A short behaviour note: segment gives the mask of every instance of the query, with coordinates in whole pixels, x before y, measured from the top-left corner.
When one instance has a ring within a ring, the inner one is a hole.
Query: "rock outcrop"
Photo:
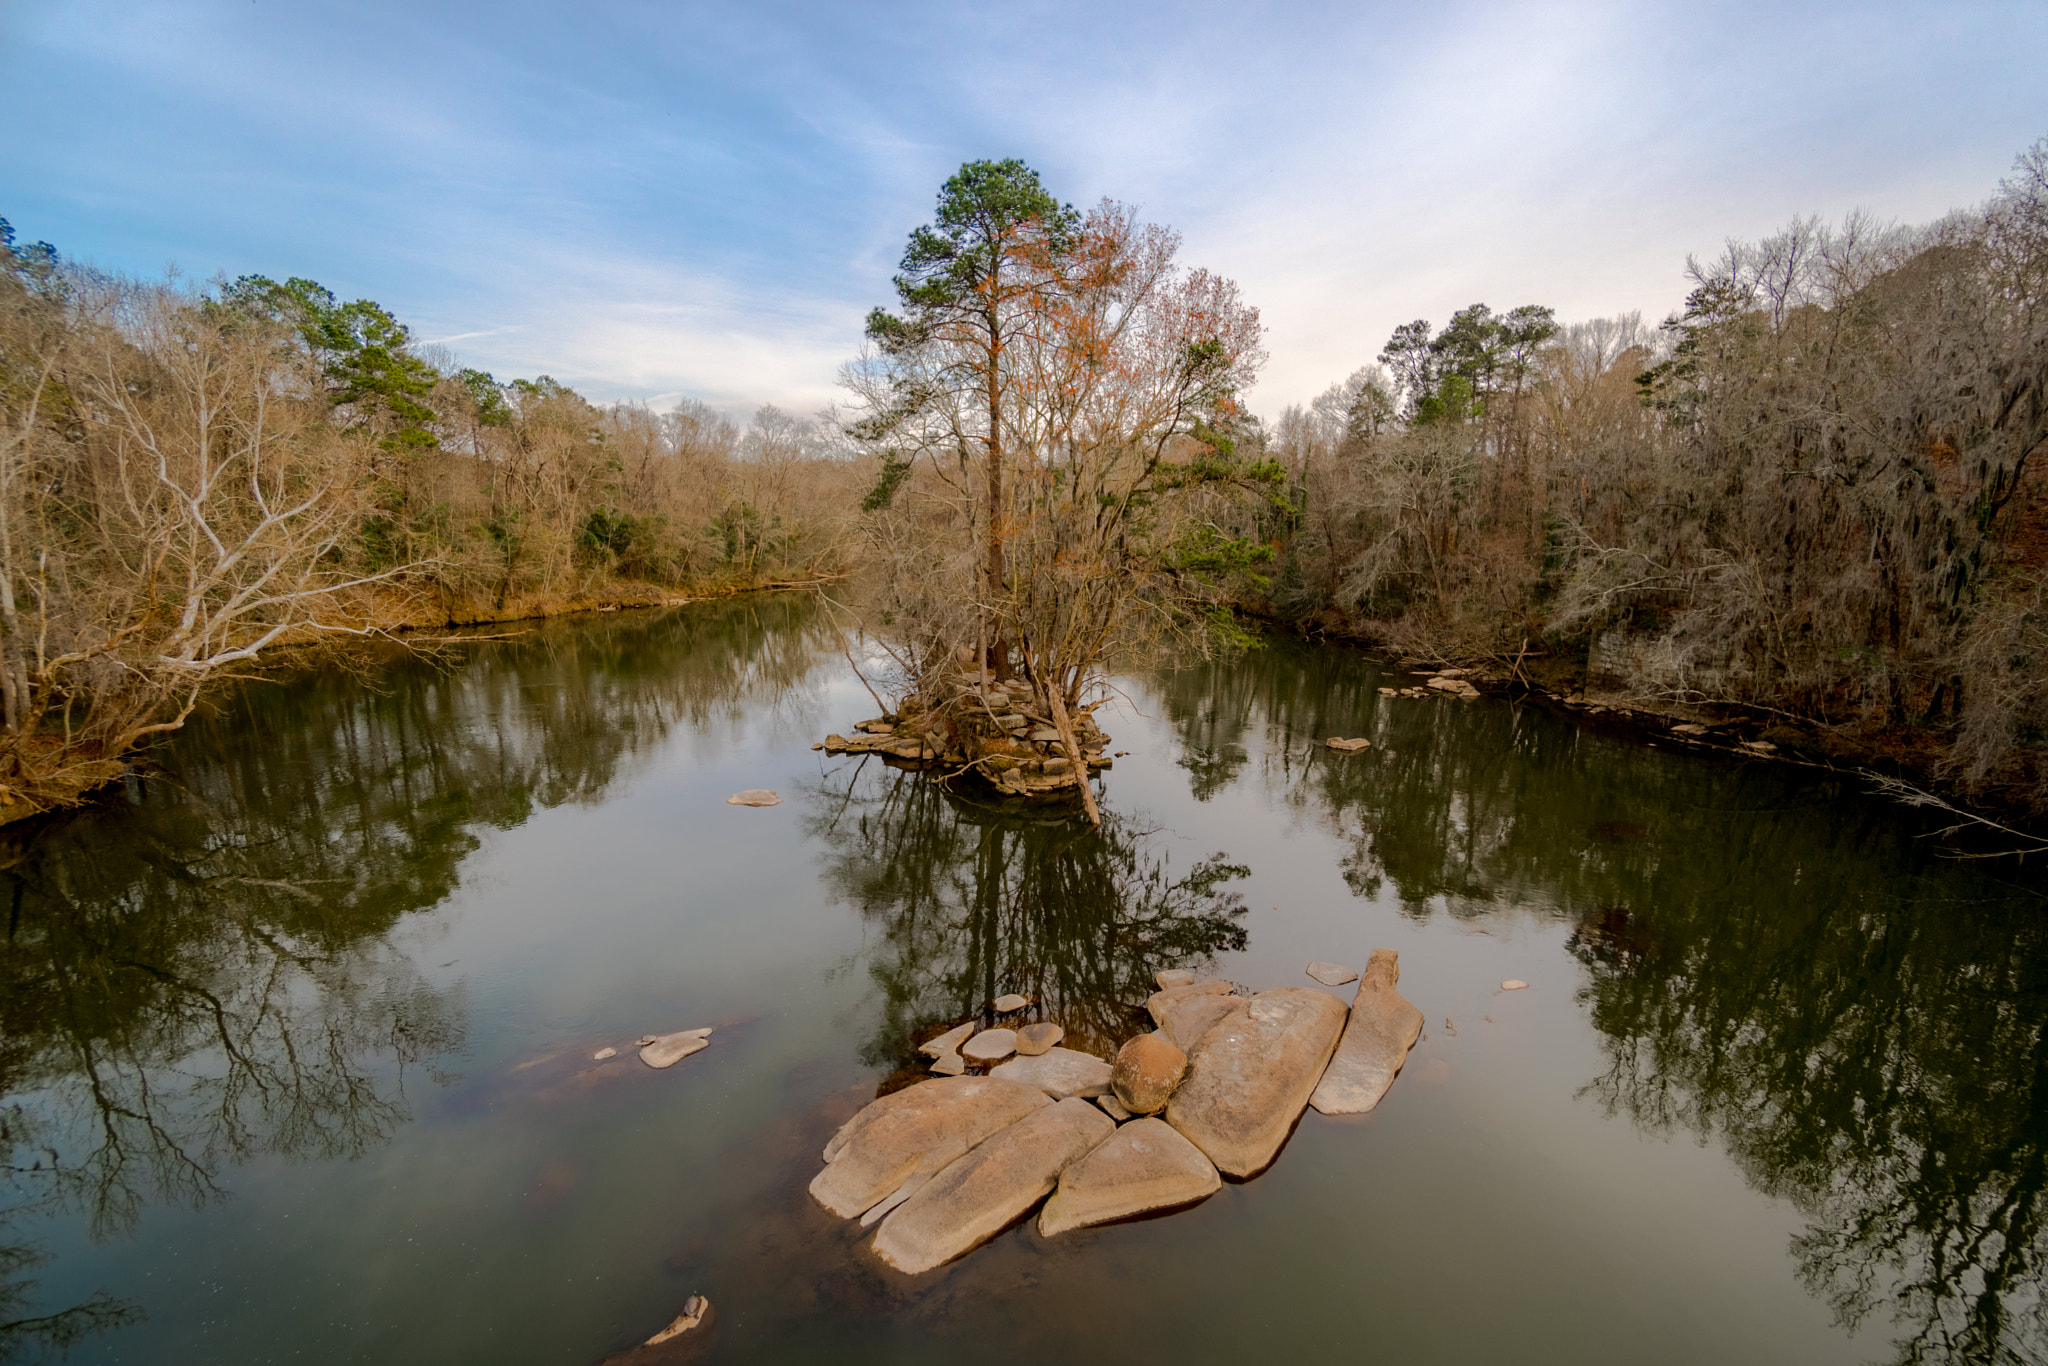
[[[1424,1025],[1423,1014],[1397,992],[1398,954],[1392,949],[1373,950],[1358,989],[1340,1042],[1310,1101],[1323,1114],[1363,1113],[1372,1110],[1393,1082]]]
[[[845,1219],[861,1215],[911,1181],[928,1177],[991,1135],[1053,1102],[1041,1088],[993,1077],[959,1077],[922,1082],[874,1102],[840,1129],[824,1151],[827,1165],[810,1184],[810,1193],[827,1209]]]
[[[1048,1105],[994,1135],[943,1168],[883,1220],[872,1247],[884,1262],[911,1275],[926,1271],[962,1255],[1002,1231],[1052,1191],[1065,1168],[1112,1135],[1116,1122],[1090,1102],[1076,1097]]]
[[[1214,1193],[1222,1185],[1216,1167],[1188,1139],[1157,1118],[1140,1118],[1123,1125],[1092,1151],[1067,1167],[1039,1217],[1038,1230],[1045,1236],[1196,1202]]]
[[[1343,1001],[1327,992],[1308,988],[1286,988],[1253,995],[1244,1011],[1231,1014],[1208,1031],[1190,1054],[1188,1075],[1170,1101],[1165,1119],[1196,1145],[1223,1173],[1238,1177],[1253,1176],[1272,1163],[1313,1093],[1337,1045],[1348,1012]]]

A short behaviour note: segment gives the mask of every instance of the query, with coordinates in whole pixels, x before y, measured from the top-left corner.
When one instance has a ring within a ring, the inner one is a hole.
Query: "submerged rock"
[[[715,1031],[712,1027],[653,1037],[639,1052],[640,1060],[650,1067],[658,1069],[666,1068],[708,1046],[708,1036]]]
[[[993,1069],[990,1076],[1035,1086],[1058,1101],[1076,1096],[1092,1098],[1110,1090],[1111,1065],[1091,1055],[1055,1046],[1042,1055],[1015,1058]]]
[[[1216,1168],[1193,1143],[1158,1118],[1141,1118],[1124,1125],[1092,1151],[1066,1168],[1039,1218],[1039,1232],[1045,1236],[1196,1202],[1214,1193],[1222,1184]]]
[[[1120,1050],[1112,1067],[1111,1087],[1118,1100],[1134,1115],[1151,1115],[1163,1110],[1186,1070],[1188,1055],[1170,1039],[1157,1032],[1140,1035],[1126,1042]]]
[[[1052,1022],[1040,1022],[1025,1026],[1017,1032],[1016,1052],[1023,1056],[1035,1056],[1043,1054],[1060,1042],[1064,1036],[1064,1027]]]
[[[1357,971],[1346,966],[1319,961],[1308,964],[1305,970],[1310,977],[1327,986],[1338,986],[1357,980],[1359,976]]]
[[[1190,1055],[1188,1075],[1170,1101],[1165,1118],[1225,1173],[1237,1177],[1253,1176],[1272,1163],[1307,1104],[1338,1042],[1347,1014],[1344,1002],[1329,993],[1311,988],[1287,988],[1254,995],[1244,1011],[1232,1014],[1205,1034]]]
[[[991,1135],[1053,1103],[1041,1089],[994,1077],[958,1077],[919,1083],[874,1102],[845,1125],[826,1148],[827,1166],[811,1181],[809,1191],[821,1205],[843,1218],[854,1218],[895,1193],[909,1180],[930,1176]]]
[[[998,1028],[984,1031],[976,1035],[960,1048],[961,1055],[971,1062],[993,1062],[1009,1056],[1015,1052],[1017,1037],[1014,1031],[1006,1028]]]
[[[927,1271],[966,1253],[1001,1231],[1052,1191],[1065,1168],[1113,1134],[1115,1122],[1086,1100],[1074,1098],[1046,1106],[997,1133],[941,1169],[883,1221],[872,1247],[884,1262],[911,1275]]]
[[[1372,1110],[1396,1077],[1425,1023],[1422,1013],[1397,992],[1398,954],[1392,949],[1375,949],[1371,955],[1337,1049],[1310,1099],[1315,1108],[1323,1114],[1363,1113]]]
[[[755,807],[765,807],[779,804],[781,799],[774,790],[756,789],[736,793],[726,799],[728,804]]]

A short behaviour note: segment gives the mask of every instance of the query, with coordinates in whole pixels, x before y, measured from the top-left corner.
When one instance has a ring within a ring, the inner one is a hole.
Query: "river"
[[[1353,652],[1286,640],[1223,661],[1135,674],[1101,716],[1123,757],[1103,779],[1104,829],[962,802],[923,777],[810,746],[875,711],[817,605],[790,594],[551,623],[517,636],[240,688],[178,735],[118,797],[35,830],[0,831],[10,910],[0,994],[0,1111],[11,1162],[0,1226],[0,1324],[24,1354],[70,1335],[76,1363],[594,1362],[645,1338],[701,1291],[717,1308],[690,1359],[791,1362],[1302,1360],[1344,1352],[1409,1363],[2048,1361],[2042,1290],[2048,918],[2035,870],[1944,859],[1919,819],[1828,775],[1653,746],[1515,701],[1384,698],[1387,668]],[[804,1193],[832,1129],[911,1064],[913,1035],[1010,990],[1035,993],[1076,1044],[1113,1047],[1158,968],[1200,966],[1256,989],[1306,985],[1309,960],[1362,963],[1380,945],[1400,951],[1401,991],[1426,1013],[1427,1031],[1377,1112],[1338,1120],[1308,1113],[1272,1169],[1185,1212],[1043,1240],[1027,1222],[944,1271],[910,1280],[886,1269]],[[712,1047],[664,1072],[631,1057],[635,1036],[713,1024]],[[781,806],[732,807],[726,795],[774,787]],[[1362,755],[1321,748],[1327,735],[1371,736]]]

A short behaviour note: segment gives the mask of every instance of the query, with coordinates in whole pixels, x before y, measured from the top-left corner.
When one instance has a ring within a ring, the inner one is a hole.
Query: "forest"
[[[550,378],[499,380],[417,340],[388,310],[302,280],[249,275],[200,287],[113,277],[0,231],[0,805],[14,816],[76,802],[201,705],[210,686],[317,643],[784,584],[830,582],[853,622],[895,660],[898,696],[930,693],[944,671],[1023,679],[1057,717],[1138,650],[1245,648],[1248,617],[1557,691],[1596,686],[1647,702],[1749,718],[1790,751],[1901,774],[1983,807],[2041,815],[2048,808],[2048,143],[2042,139],[1980,205],[1923,226],[1797,218],[1779,233],[1683,263],[1690,292],[1673,316],[1564,322],[1538,304],[1404,323],[1348,379],[1266,421],[1245,407],[1266,343],[1258,315],[1228,279],[1178,264],[1178,237],[1115,202],[1076,212],[1019,162],[972,162],[942,190],[934,223],[910,235],[893,309],[872,314],[842,409],[807,417],[763,407],[744,430],[706,406],[597,405]]]

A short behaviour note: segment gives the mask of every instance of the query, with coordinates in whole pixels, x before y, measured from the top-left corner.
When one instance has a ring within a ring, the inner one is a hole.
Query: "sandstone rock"
[[[1020,1056],[1034,1056],[1041,1055],[1060,1042],[1064,1036],[1064,1027],[1052,1022],[1040,1022],[1026,1026],[1017,1032],[1018,1036],[1016,1051]]]
[[[836,733],[829,733],[823,743],[827,752],[843,752],[847,746],[846,738]]]
[[[1048,774],[1065,774],[1071,767],[1071,760],[1062,757],[1046,759],[1043,764],[1044,771]]]
[[[1114,1133],[1114,1121],[1087,1101],[1075,1098],[1048,1105],[989,1138],[942,1169],[884,1220],[872,1247],[885,1263],[911,1275],[926,1271],[962,1255],[1003,1230],[1053,1190],[1063,1170]]]
[[[1120,1124],[1135,1117],[1126,1109],[1111,1091],[1094,1098],[1094,1102],[1111,1118]]]
[[[1163,1110],[1186,1070],[1187,1060],[1185,1052],[1166,1036],[1155,1032],[1140,1035],[1126,1042],[1120,1050],[1112,1067],[1111,1089],[1120,1102],[1135,1115],[1151,1115]]]
[[[657,1346],[697,1327],[710,1312],[710,1301],[701,1295],[692,1295],[686,1300],[682,1313],[667,1326],[646,1341],[645,1346]]]
[[[935,1058],[928,1070],[937,1076],[960,1076],[966,1071],[966,1062],[957,1051]]]
[[[1524,990],[1529,986],[1527,982],[1517,979],[1508,979],[1501,982],[1501,990],[1506,991]]]
[[[1333,750],[1341,752],[1360,752],[1370,747],[1371,741],[1366,738],[1347,739],[1338,737],[1332,737],[1326,740],[1327,747]]]
[[[648,1066],[659,1069],[671,1066],[682,1059],[708,1046],[708,1037],[713,1031],[711,1027],[654,1037],[640,1052],[640,1059]]]
[[[1463,698],[1475,698],[1480,695],[1473,686],[1459,678],[1439,675],[1426,681],[1429,688],[1444,692]]]
[[[596,1052],[593,1056],[593,1060],[598,1061],[602,1061],[607,1060],[617,1055],[617,1049],[613,1047],[608,1046]]]
[[[1372,1110],[1395,1079],[1425,1023],[1422,1013],[1397,992],[1398,954],[1390,949],[1375,949],[1371,955],[1336,1052],[1310,1099],[1315,1108],[1323,1114],[1361,1113]]]
[[[1204,1035],[1190,1055],[1188,1075],[1169,1103],[1165,1118],[1226,1174],[1247,1178],[1271,1164],[1307,1103],[1337,1045],[1347,1014],[1344,1002],[1327,992],[1305,988],[1288,988],[1255,994],[1244,1011],[1231,1014]]]
[[[879,718],[858,723],[856,729],[871,734],[892,734],[895,729],[894,724],[885,719]]]
[[[1208,995],[1228,996],[1234,991],[1230,983],[1219,979],[1211,979],[1180,986],[1164,988],[1147,999],[1146,1006],[1156,1025],[1163,1024],[1162,1012],[1171,1004],[1196,997]]]
[[[1060,1101],[1075,1096],[1090,1098],[1103,1094],[1110,1089],[1111,1065],[1091,1055],[1055,1046],[1042,1055],[1015,1058],[992,1069],[991,1076],[1038,1087],[1046,1094]]]
[[[972,1038],[960,1048],[961,1056],[972,1062],[993,1062],[1009,1056],[1015,1052],[1017,1037],[1014,1031],[1006,1028],[985,1030]]]
[[[779,804],[781,799],[773,790],[755,789],[736,793],[726,799],[728,804],[755,807],[765,807]]]
[[[1010,993],[997,997],[991,1004],[993,1010],[998,1013],[1008,1013],[1023,1009],[1030,1004],[1030,997],[1016,993]]]
[[[1322,961],[1309,963],[1304,971],[1313,979],[1327,986],[1338,986],[1357,980],[1359,976],[1357,971],[1346,966]]]
[[[941,1057],[954,1052],[974,1033],[976,1026],[971,1021],[955,1027],[919,1046],[918,1051],[931,1057]]]
[[[1067,1167],[1039,1218],[1039,1232],[1045,1236],[1196,1202],[1214,1193],[1222,1183],[1215,1167],[1189,1140],[1158,1118],[1141,1118],[1124,1125],[1091,1152]]]
[[[1377,688],[1378,695],[1393,697],[1399,695],[1399,690],[1391,687],[1382,686]]]
[[[893,1194],[909,1180],[934,1173],[983,1140],[1052,1102],[1040,1088],[991,1077],[958,1077],[920,1083],[877,1100],[842,1127],[825,1149],[827,1165],[810,1184],[810,1192],[824,1207],[843,1218],[855,1217]]]
[[[1195,980],[1195,972],[1178,968],[1155,972],[1155,981],[1158,988],[1164,990],[1193,984]]]
[[[635,1048],[644,1047],[655,1042],[656,1035],[642,1035],[634,1041]]]
[[[1185,1052],[1191,1052],[1197,1043],[1220,1021],[1248,1007],[1250,998],[1210,994],[1185,998],[1167,1003],[1155,1018],[1162,1032]]]

